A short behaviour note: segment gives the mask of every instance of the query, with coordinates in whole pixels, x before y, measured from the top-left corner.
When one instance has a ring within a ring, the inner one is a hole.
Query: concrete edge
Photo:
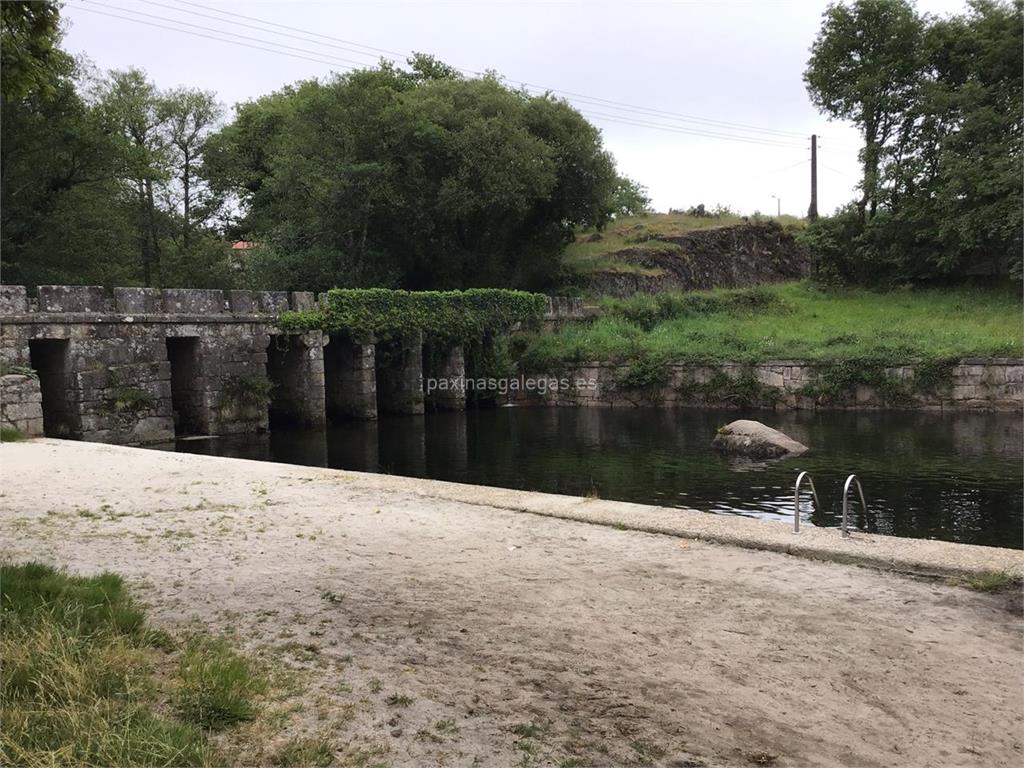
[[[836,528],[804,528],[796,535],[789,524],[689,510],[473,485],[452,482],[235,458],[166,452],[166,456],[181,461],[193,457],[237,466],[239,462],[253,465],[287,476],[309,477],[384,493],[397,493],[624,529],[704,541],[722,545],[775,552],[811,559],[869,567],[906,574],[966,578],[1002,573],[1024,579],[1024,551],[942,541],[856,533],[844,539]],[[11,446],[48,445],[116,454],[150,449],[44,438],[3,444]]]

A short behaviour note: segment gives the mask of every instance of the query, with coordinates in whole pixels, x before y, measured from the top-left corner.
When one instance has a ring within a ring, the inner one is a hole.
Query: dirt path
[[[234,631],[245,646],[309,671],[309,690],[287,720],[288,730],[330,734],[339,745],[339,764],[406,766],[612,766],[645,764],[669,766],[1011,766],[1021,765],[1024,663],[1020,620],[1000,597],[859,568],[512,512],[368,487],[354,473],[50,441],[1,446],[0,558],[42,559],[80,571],[111,569],[127,576],[157,622],[176,629],[197,622],[215,631]],[[273,746],[253,738],[248,757],[259,763]]]

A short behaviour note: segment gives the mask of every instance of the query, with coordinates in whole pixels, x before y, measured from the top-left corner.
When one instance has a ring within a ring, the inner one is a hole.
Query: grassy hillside
[[[668,360],[719,361],[759,361],[769,359],[844,360],[870,358],[900,361],[914,358],[929,359],[969,356],[1021,356],[1024,348],[1019,284],[996,289],[969,288],[904,290],[881,293],[862,290],[826,291],[803,281],[750,289],[713,291],[601,300],[601,316],[592,322],[567,325],[554,332],[537,334],[524,340],[523,364],[536,370],[569,361],[628,360],[652,356]]]
[[[684,214],[652,214],[648,216],[621,218],[609,223],[603,231],[589,230],[578,234],[575,242],[568,246],[565,253],[565,261],[568,267],[582,275],[606,271],[651,274],[658,274],[660,270],[647,268],[616,259],[615,253],[625,250],[639,250],[673,252],[682,252],[680,246],[655,239],[675,237],[697,230],[741,224],[752,220],[748,217],[726,213],[700,217]],[[784,226],[798,226],[802,224],[802,220],[787,215],[774,219]]]

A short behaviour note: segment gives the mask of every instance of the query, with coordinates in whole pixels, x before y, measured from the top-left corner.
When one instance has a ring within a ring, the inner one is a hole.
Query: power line
[[[719,120],[663,110],[626,103],[571,91],[544,86],[521,81],[521,85],[530,89],[560,94],[580,100],[584,100],[611,107],[621,111],[628,111],[686,122],[691,122],[724,129],[735,129],[804,139],[804,134],[799,132],[775,129],[728,121]],[[353,46],[404,58],[410,54],[387,49],[364,45],[353,41],[313,32],[235,12],[224,11],[187,0],[174,0],[180,4],[203,9],[233,19],[244,19],[272,28],[266,29],[244,25],[276,34],[286,34],[272,30],[276,27],[293,31],[308,36],[345,44],[342,46],[331,46],[350,51],[346,46]],[[481,75],[480,71],[455,66],[454,69],[464,74]],[[330,43],[320,43],[294,35],[287,36],[317,45],[330,45]],[[153,0],[141,0],[148,3],[170,8]]]
[[[274,26],[298,32],[306,35],[335,41],[376,52],[394,55],[405,58],[408,54],[358,43],[331,36],[309,31],[275,22],[271,22],[235,12],[224,11],[197,3],[186,0],[175,0],[180,4],[199,8],[230,17],[245,19],[269,26]]]
[[[304,53],[328,57],[337,62],[361,67],[368,66],[366,62],[348,59],[307,49],[267,40],[220,30],[210,30],[205,26],[151,14],[102,2],[98,0],[83,0],[91,5],[95,5],[148,18],[203,30],[213,31],[222,34],[229,34],[234,38],[251,41],[280,48],[297,51]],[[90,10],[83,6],[82,10]]]
[[[193,11],[189,11],[189,15],[210,19],[221,22],[228,21],[235,25],[318,45],[335,48],[359,55],[372,57],[378,60],[385,51],[375,52],[363,52],[352,46],[367,47],[369,46],[361,46],[357,43],[347,43],[347,45],[341,45],[329,43],[319,43],[304,36],[291,34],[272,29],[266,29],[262,27],[232,19],[228,20],[210,14]],[[183,12],[175,6],[153,0],[135,0],[146,4],[163,8],[176,12]],[[209,10],[219,13],[226,13],[210,8]],[[197,7],[205,7],[192,3],[185,3],[189,5],[197,5]],[[239,18],[251,18],[238,14]],[[264,23],[273,26],[271,22]],[[316,33],[307,33],[308,36]]]
[[[694,130],[675,125],[668,125],[626,118],[615,115],[587,111],[580,109],[581,114],[600,120],[615,122],[638,127],[652,128],[682,134],[711,138],[736,141],[746,143],[784,148],[803,148],[802,144],[775,141],[754,137],[747,137]]]
[[[131,17],[119,15],[82,6],[75,6],[76,10],[123,20],[146,26],[174,31],[184,34],[208,39],[250,49],[263,51],[305,60],[335,66],[336,62],[289,53],[282,51],[239,42],[226,38],[190,31]]]
[[[141,25],[168,30],[238,46],[334,66],[341,65],[370,66],[365,62],[356,61],[331,54],[244,35],[209,29],[200,25],[112,5],[94,0],[88,0],[90,5],[96,5],[178,25],[173,27],[138,18],[116,14],[80,5],[75,8],[87,12],[133,22]],[[606,113],[580,111],[600,121],[710,138],[772,147],[796,148],[802,145],[769,136],[748,136],[653,122],[626,115],[610,115]],[[201,29],[205,32],[196,32],[178,28],[182,26]],[[234,37],[262,44],[241,43]],[[609,102],[595,97],[594,101]],[[553,89],[547,89],[545,93],[554,93]],[[276,46],[271,49],[263,46]],[[370,55],[357,52],[357,55]],[[300,53],[288,53],[295,50]],[[230,33],[232,37],[223,36]],[[353,67],[345,66],[347,70]]]

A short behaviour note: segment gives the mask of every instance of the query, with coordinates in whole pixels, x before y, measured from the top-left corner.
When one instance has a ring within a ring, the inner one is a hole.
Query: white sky
[[[825,0],[664,2],[513,2],[486,0],[435,2],[270,0],[68,0],[62,12],[69,26],[63,47],[73,54],[85,54],[101,69],[140,67],[162,88],[183,85],[213,90],[228,108],[298,80],[324,76],[354,65],[346,62],[323,63],[236,45],[209,37],[231,39],[246,46],[294,47],[286,52],[311,59],[342,59],[373,65],[381,54],[355,48],[338,39],[397,52],[428,52],[453,65],[475,71],[494,69],[512,85],[526,83],[635,107],[789,133],[784,135],[687,121],[668,115],[641,114],[616,105],[588,103],[569,97],[600,129],[622,172],[647,186],[657,210],[723,203],[743,212],[775,213],[778,196],[783,213],[805,214],[809,197],[809,134],[819,133],[819,210],[825,214],[851,198],[857,178],[858,134],[848,125],[827,122],[809,102],[801,77],[819,23]],[[624,124],[620,120],[778,141],[791,146],[764,145]],[[963,0],[922,0],[917,8],[935,15],[961,11]],[[138,19],[144,25],[94,11]],[[238,14],[270,22],[268,27]],[[266,27],[262,32],[242,24]]]

